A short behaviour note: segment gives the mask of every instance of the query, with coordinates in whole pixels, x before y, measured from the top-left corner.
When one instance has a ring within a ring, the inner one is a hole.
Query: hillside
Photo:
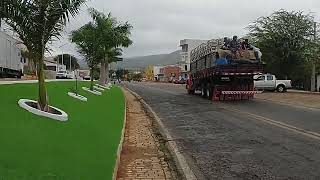
[[[135,69],[142,69],[148,66],[149,65],[164,65],[175,64],[180,61],[181,61],[180,50],[168,54],[164,54],[145,56],[129,58],[126,58],[122,61],[124,62],[118,62],[116,66],[116,68]]]

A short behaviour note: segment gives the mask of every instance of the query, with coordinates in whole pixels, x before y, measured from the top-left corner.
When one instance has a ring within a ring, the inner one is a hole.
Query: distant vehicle
[[[75,75],[74,72],[67,72],[67,79],[75,79]]]
[[[68,74],[67,71],[58,71],[56,75],[56,79],[67,79],[68,78]]]
[[[176,80],[175,79],[174,84],[185,84],[186,82],[186,80],[182,79],[180,80]]]
[[[5,77],[12,78],[21,78],[21,76],[23,76],[22,70],[21,55],[21,51],[17,48],[16,43],[17,45],[18,41],[14,39],[5,33],[4,33],[0,31],[0,78],[7,78]]]
[[[256,89],[263,90],[268,90],[275,91],[275,90],[281,93],[288,91],[286,90],[292,88],[291,81],[292,80],[277,80],[275,76],[276,75],[268,74],[264,74],[262,75],[258,75],[254,76],[254,85]]]
[[[90,80],[92,78],[88,75],[87,75],[82,78],[85,80]]]

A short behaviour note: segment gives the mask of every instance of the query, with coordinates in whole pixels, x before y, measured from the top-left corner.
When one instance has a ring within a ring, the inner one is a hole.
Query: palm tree
[[[101,51],[99,43],[96,39],[97,35],[96,36],[96,31],[92,23],[90,22],[77,30],[76,30],[71,33],[71,41],[77,45],[78,51],[79,53],[83,55],[90,69],[91,82],[90,89],[93,90],[93,89],[94,70],[98,67],[96,66],[100,63],[100,59],[104,58],[103,57]]]
[[[80,6],[87,0],[1,0],[0,5],[0,15],[5,21],[16,32],[34,58],[37,65],[39,93],[38,104],[39,109],[45,111],[49,111],[47,93],[45,84],[44,67],[44,55],[47,43],[54,38],[58,38],[65,25],[68,21],[70,16],[74,16],[78,13]]]
[[[128,22],[124,23],[119,23],[115,17],[112,17],[111,13],[106,15],[90,7],[89,12],[94,21],[93,25],[96,31],[96,35],[97,35],[96,39],[98,42],[100,51],[102,54],[102,59],[100,59],[100,84],[103,85],[108,81],[109,75],[109,64],[118,60],[114,55],[114,50],[118,50],[116,51],[119,52],[119,47],[127,47],[133,43],[129,37],[132,26]]]

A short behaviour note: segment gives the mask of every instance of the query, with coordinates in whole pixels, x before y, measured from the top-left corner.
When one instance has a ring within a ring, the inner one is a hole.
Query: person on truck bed
[[[239,48],[238,36],[237,38],[237,36],[233,36],[233,40],[231,41],[229,45],[230,45],[230,48],[232,52],[236,52]]]
[[[230,43],[230,41],[228,37],[224,37],[224,46],[223,44],[222,49],[226,50],[229,49]]]
[[[251,45],[250,44],[248,39],[244,39],[244,40],[241,44],[241,48],[244,50],[252,50],[253,49]]]

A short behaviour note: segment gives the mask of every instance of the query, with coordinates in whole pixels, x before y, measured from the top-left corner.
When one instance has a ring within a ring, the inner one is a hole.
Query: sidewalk
[[[149,180],[154,179],[161,180],[174,179],[170,170],[169,165],[165,160],[166,155],[162,152],[160,147],[161,145],[157,139],[153,131],[151,121],[148,116],[144,111],[140,103],[132,94],[125,90],[126,101],[127,105],[127,120],[124,140],[118,172],[117,179],[119,180],[140,179]]]

